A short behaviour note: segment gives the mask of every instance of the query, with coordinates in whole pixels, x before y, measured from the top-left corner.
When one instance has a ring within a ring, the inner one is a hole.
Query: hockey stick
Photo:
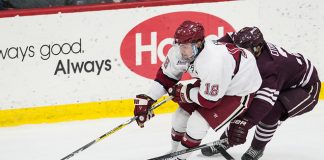
[[[235,160],[222,146],[221,148],[221,144],[220,146],[216,146],[216,148],[220,153],[226,160]]]
[[[161,156],[149,159],[147,160],[167,160],[171,158],[176,157],[176,156],[191,152],[205,148],[213,146],[219,146],[223,143],[227,141],[227,139],[223,139],[219,140],[205,144],[201,145],[197,147],[185,149],[180,151],[178,151]],[[219,149],[220,153],[228,160],[236,160],[223,149]],[[221,148],[220,146],[219,148]]]
[[[110,131],[106,133],[98,138],[85,145],[73,152],[61,159],[61,160],[65,160],[70,158],[76,154],[86,149],[92,145],[98,142],[111,135],[119,130],[123,128],[134,121],[138,118],[138,116],[134,116],[134,117],[130,119],[122,124],[121,124]],[[173,98],[173,96],[169,96],[168,98],[164,99],[164,100],[157,103],[151,107],[150,111],[151,111],[155,109],[165,103]]]

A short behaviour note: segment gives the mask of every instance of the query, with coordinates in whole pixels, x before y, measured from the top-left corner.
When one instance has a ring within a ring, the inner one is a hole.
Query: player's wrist
[[[180,89],[183,90],[180,92],[184,94],[181,95],[185,95],[183,97],[183,101],[186,101],[188,103],[193,103],[193,102],[190,97],[190,91],[193,87],[193,85],[191,84],[187,84],[189,85],[186,85]]]

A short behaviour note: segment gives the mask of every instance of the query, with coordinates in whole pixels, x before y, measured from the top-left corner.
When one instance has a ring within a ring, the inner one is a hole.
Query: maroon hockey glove
[[[246,142],[246,138],[248,133],[248,130],[253,127],[253,124],[246,119],[238,118],[237,118],[230,122],[229,128],[227,132],[228,132],[228,141],[230,146],[238,145],[243,144]]]
[[[156,102],[151,98],[148,96],[144,94],[140,94],[139,96],[138,94],[134,100],[135,107],[134,111],[134,115],[139,117],[136,120],[137,124],[142,128],[144,127],[144,123],[150,119],[150,118],[154,117],[154,115],[153,111],[150,111],[152,104]]]
[[[180,84],[178,84],[168,89],[168,91],[169,95],[175,97],[172,100],[177,103],[192,103],[192,99],[191,101],[189,94],[190,88],[191,90],[194,86],[191,84],[184,85]]]

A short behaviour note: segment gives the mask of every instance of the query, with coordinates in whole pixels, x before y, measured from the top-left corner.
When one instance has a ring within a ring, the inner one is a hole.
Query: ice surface
[[[102,135],[130,118],[108,118],[106,119],[81,121],[47,124],[0,128],[0,160],[58,160],[77,149]],[[120,130],[72,157],[71,160],[142,160],[162,155],[170,150],[170,132],[171,114],[157,115],[142,129],[138,128],[135,122]],[[311,112],[296,118],[289,119],[280,126],[272,140],[268,145],[264,154],[261,160],[324,160],[324,102],[320,101],[316,108]],[[249,146],[254,133],[251,130],[248,140],[246,144],[227,150],[234,158],[239,159]],[[221,156],[203,157],[199,151],[195,151],[189,160],[198,160],[225,159]],[[218,134],[211,130],[203,141],[203,143],[211,142],[219,137],[223,129]]]

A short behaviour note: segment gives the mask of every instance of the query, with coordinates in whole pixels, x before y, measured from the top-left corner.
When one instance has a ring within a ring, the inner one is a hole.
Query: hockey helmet
[[[263,35],[259,29],[260,28],[254,27],[244,27],[235,34],[233,36],[234,43],[240,47],[248,49],[251,49],[254,53],[255,55],[259,55],[261,51],[261,49],[265,43],[265,41],[263,37]]]
[[[185,21],[177,28],[175,33],[174,35],[175,43],[179,44],[190,43],[195,43],[199,41],[203,41],[205,36],[204,32],[205,32],[203,25],[197,22],[193,22],[188,20],[186,21]]]

